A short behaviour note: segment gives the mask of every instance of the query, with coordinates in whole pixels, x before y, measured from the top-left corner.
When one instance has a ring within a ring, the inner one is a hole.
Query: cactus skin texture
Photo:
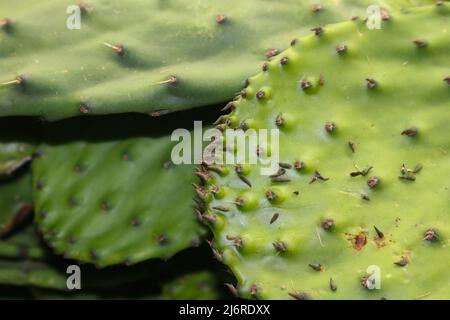
[[[204,230],[190,208],[194,194],[189,183],[195,181],[193,175],[194,165],[175,165],[171,163],[171,152],[174,144],[167,135],[149,135],[156,130],[156,121],[162,126],[169,125],[144,116],[143,126],[136,118],[120,116],[112,121],[92,118],[75,119],[54,124],[46,128],[46,143],[39,147],[39,156],[33,161],[32,172],[36,216],[35,220],[45,240],[54,251],[66,257],[95,264],[100,267],[121,263],[132,264],[151,258],[168,258],[178,251],[199,243]],[[115,137],[114,133],[122,137]]]
[[[11,176],[13,173],[32,160],[32,156],[35,148],[33,145],[25,143],[0,143],[0,179],[5,179]]]
[[[217,289],[218,287],[217,279],[213,273],[206,271],[201,271],[181,276],[163,285],[163,290],[162,299],[167,300],[189,300],[193,299],[198,300],[216,300],[220,298],[220,291]]]
[[[67,30],[65,9],[72,3],[61,0],[43,6],[32,6],[29,1],[1,3],[0,53],[1,59],[0,115],[33,115],[52,120],[81,115],[130,112],[149,113],[153,115],[217,103],[230,99],[241,88],[240,80],[256,71],[259,64],[266,57],[274,54],[296,35],[303,34],[312,27],[349,19],[353,16],[364,14],[369,5],[379,3],[389,8],[396,8],[430,1],[376,1],[370,0],[324,1],[310,1],[289,0],[273,2],[256,0],[212,2],[208,0],[187,1],[175,0],[168,2],[154,1],[90,0],[81,5],[81,30]],[[313,6],[319,2],[321,10]]]
[[[7,235],[12,231],[31,215],[33,208],[31,197],[31,174],[28,172],[24,172],[17,176],[10,178],[7,180],[0,181],[0,248],[2,242],[1,238]]]
[[[237,127],[280,129],[280,170],[278,179],[260,175],[260,165],[249,165],[244,173],[251,187],[239,179],[232,167],[221,176],[204,166],[209,173],[205,187],[221,197],[207,197],[206,215],[215,216],[215,222],[209,224],[215,236],[213,247],[215,255],[231,268],[238,280],[238,290],[242,298],[281,299],[450,299],[448,264],[450,260],[449,162],[450,142],[450,94],[448,81],[450,44],[448,34],[450,8],[448,3],[408,10],[401,14],[393,14],[383,22],[381,30],[368,30],[361,19],[327,26],[320,33],[297,39],[294,45],[269,62],[266,71],[250,78],[244,96],[233,102],[233,111],[223,118],[226,126]],[[381,289],[368,289],[366,278],[371,265],[380,267]],[[262,100],[254,97],[261,90],[267,93]],[[243,204],[236,199],[257,199]]]

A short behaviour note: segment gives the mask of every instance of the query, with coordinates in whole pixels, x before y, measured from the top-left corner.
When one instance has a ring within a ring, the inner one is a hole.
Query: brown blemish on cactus
[[[273,224],[279,217],[279,213],[274,213],[274,214],[271,219],[270,222],[270,224]]]
[[[423,239],[424,240],[430,242],[437,242],[439,240],[439,236],[437,231],[434,229],[428,229],[425,233]]]
[[[321,222],[321,226],[323,229],[328,231],[332,229],[335,225],[335,224],[334,220],[330,219],[326,219]]]
[[[371,78],[367,78],[365,79],[366,81],[366,85],[369,90],[375,89],[374,88],[378,85],[376,80],[375,80]]]
[[[423,48],[427,46],[428,44],[428,42],[424,40],[418,39],[420,40],[414,40],[413,42],[416,46],[418,48]]]
[[[281,52],[277,49],[274,49],[267,51],[265,54],[268,59],[269,59],[279,54]]]
[[[282,57],[280,60],[280,64],[282,65],[286,65],[287,64],[289,60],[288,57]]]
[[[294,39],[291,40],[290,44],[292,47],[296,45],[297,41],[298,40],[294,38]]]
[[[358,251],[362,250],[363,248],[367,243],[367,236],[365,232],[361,232],[355,235],[348,234],[349,238],[348,238],[351,243],[353,248]]]
[[[264,71],[264,72],[268,70],[269,69],[269,65],[266,61],[265,63],[263,63],[262,67],[262,71]]]
[[[222,24],[227,21],[227,20],[226,16],[222,15],[217,15],[215,18],[216,23],[221,24]]]
[[[315,271],[323,272],[324,271],[324,267],[319,263],[312,263],[308,264],[309,267]]]
[[[229,283],[224,283],[224,284],[228,289],[232,295],[236,298],[239,298],[239,293],[237,288],[233,285]]]
[[[418,129],[414,127],[411,127],[406,129],[401,132],[401,135],[405,135],[409,137],[413,137],[417,135],[418,131]]]
[[[339,54],[345,53],[347,50],[347,46],[345,45],[340,45],[336,46],[336,52]]]
[[[295,291],[293,292],[288,292],[289,296],[297,300],[309,300],[309,296],[306,293],[302,292]]]
[[[118,55],[122,57],[125,53],[125,47],[123,45],[119,44],[111,44],[109,43],[105,42],[102,44],[109,48],[113,49],[117,54]]]
[[[312,8],[312,11],[313,13],[317,13],[321,11],[322,10],[322,6],[319,4],[313,4],[311,10]]]
[[[313,31],[316,36],[321,36],[323,34],[324,30],[322,27],[316,27],[309,30]]]
[[[380,178],[378,177],[372,177],[368,179],[367,184],[370,187],[368,188],[373,188],[380,184]]]
[[[285,243],[282,241],[277,241],[273,243],[273,246],[277,252],[283,253],[286,252],[287,249]]]
[[[325,181],[329,180],[329,178],[327,178],[323,177],[319,171],[315,171],[314,174],[313,178],[310,180],[309,184],[311,184],[318,180]]]
[[[336,124],[333,122],[327,122],[324,127],[327,132],[329,133],[333,133],[336,129]]]

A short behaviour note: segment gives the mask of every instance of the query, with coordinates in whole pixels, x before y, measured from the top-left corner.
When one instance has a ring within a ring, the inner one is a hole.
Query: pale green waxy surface
[[[449,75],[450,59],[450,7],[446,4],[413,10],[401,15],[393,13],[390,20],[383,23],[381,30],[368,30],[362,21],[346,22],[325,27],[322,36],[313,35],[299,39],[295,45],[270,62],[268,70],[251,78],[246,97],[234,102],[235,108],[231,116],[233,128],[244,121],[250,129],[277,128],[275,121],[280,114],[286,121],[280,128],[280,161],[293,165],[298,160],[304,161],[305,169],[287,169],[283,177],[292,180],[286,183],[273,183],[269,177],[260,175],[260,166],[251,166],[246,178],[253,184],[251,188],[238,178],[232,167],[228,175],[220,176],[210,170],[209,190],[213,185],[222,190],[223,199],[216,198],[207,205],[209,214],[215,215],[218,221],[211,226],[215,236],[215,248],[238,279],[241,297],[250,298],[252,290],[257,298],[282,299],[301,293],[312,299],[448,299],[450,295],[448,264],[450,257],[449,165],[450,161],[450,87],[444,79]],[[381,290],[368,290],[359,283],[371,265],[379,266],[381,273]],[[416,181],[400,180],[402,164],[411,169],[421,163],[422,170],[414,174]],[[233,203],[244,193],[259,199],[244,211]],[[301,89],[301,80],[306,79],[317,84],[321,76],[323,84],[306,90]],[[424,241],[425,232],[431,228],[438,232],[439,238],[434,241]],[[372,171],[365,176],[350,177],[349,173],[362,170],[373,165]],[[324,219],[334,219],[335,227],[327,231],[320,226]],[[355,235],[366,232],[367,244],[355,245]],[[373,190],[367,186],[368,179],[375,176],[382,180]],[[316,170],[330,180],[310,183]],[[336,123],[336,130],[330,134],[323,128],[328,121]],[[419,130],[415,137],[400,134],[412,126]],[[256,91],[261,90],[271,94],[260,100],[255,98]],[[271,202],[266,198],[267,191],[275,192],[277,199]],[[404,267],[395,265],[403,256],[410,262]],[[367,87],[366,77],[378,83],[372,90]],[[335,52],[338,45],[346,45],[347,51],[340,53]],[[416,47],[414,40],[426,41],[426,47]],[[320,264],[324,270],[316,271],[308,264]],[[274,243],[282,244],[287,251],[275,250]],[[382,240],[377,235],[374,225],[385,234]],[[330,277],[338,288],[334,293],[330,288]],[[228,212],[212,209],[218,206],[228,207]],[[279,64],[283,56],[289,58],[286,65]],[[276,212],[279,219],[269,223]],[[361,194],[369,196],[369,201],[362,199]],[[348,143],[354,143],[354,154]]]
[[[265,59],[266,52],[274,49],[283,50],[293,37],[307,32],[310,28],[365,15],[367,6],[378,3],[387,8],[398,8],[431,2],[431,0],[376,1],[370,0],[321,1],[285,0],[281,1],[241,0],[223,1],[195,0],[145,1],[89,0],[81,11],[81,29],[70,30],[66,27],[68,7],[77,1],[54,0],[43,3],[27,0],[15,1],[3,1],[0,5],[0,20],[8,18],[10,22],[0,28],[0,115],[34,115],[53,120],[85,114],[103,114],[127,112],[168,112],[217,103],[230,99],[242,86],[241,81],[249,74],[256,72],[258,64]],[[125,47],[124,55],[118,55],[111,46]],[[320,4],[322,10],[313,13],[312,4]],[[171,76],[176,76],[177,84],[166,83]],[[222,23],[215,22],[219,15],[225,18]]]

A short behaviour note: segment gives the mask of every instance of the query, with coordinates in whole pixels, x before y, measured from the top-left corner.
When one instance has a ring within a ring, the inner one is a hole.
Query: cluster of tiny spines
[[[79,239],[73,235],[69,236],[65,239],[58,239],[58,232],[54,229],[48,229],[42,227],[38,230],[48,247],[65,256],[65,258],[70,259],[76,258],[70,254],[70,248],[77,243]],[[102,261],[108,261],[108,256],[103,257],[100,251],[95,248],[90,248],[88,254],[88,261],[97,264],[101,267]],[[98,210],[102,214],[107,214],[113,208],[113,204],[108,201],[104,200],[99,202]],[[169,244],[169,238],[167,233],[162,233],[155,236],[155,240],[157,244],[163,246]],[[73,167],[73,172],[78,175],[83,174],[88,168],[88,164],[79,162]],[[67,200],[67,204],[70,209],[75,209],[81,205],[79,199],[75,196],[70,196]],[[46,186],[43,178],[38,178],[35,182],[34,186],[37,192],[40,192],[44,190]],[[130,220],[130,227],[135,228],[139,228],[142,224],[141,219],[137,216]],[[129,151],[124,150],[119,159],[124,162],[128,162],[133,160]],[[45,208],[41,208],[37,213],[40,220],[43,221],[48,217],[48,212]],[[57,240],[58,241],[66,242],[69,247],[69,249],[65,250],[56,245]],[[37,152],[36,159],[38,161],[44,161],[45,155],[41,150]],[[165,170],[169,170],[172,166],[170,161],[165,161],[161,167]],[[131,256],[124,259],[123,264],[128,265],[134,264]]]
[[[102,42],[103,46],[112,50],[119,59],[125,59],[128,49],[122,43],[116,43]],[[28,81],[30,81],[29,76],[21,75],[16,76],[14,79],[1,83],[0,85],[4,86],[9,85],[14,85],[19,88],[24,90]],[[10,32],[12,29],[14,24],[19,23],[9,18],[4,18],[0,20],[0,31]],[[88,103],[87,101],[83,101],[78,104],[78,112],[82,115],[88,115],[93,113],[92,103]],[[170,75],[164,80],[155,84],[159,85],[167,85],[173,87],[180,84],[179,76],[175,75]],[[229,20],[227,16],[221,14],[214,16],[214,23],[220,26],[226,24]],[[85,2],[79,2],[78,4],[83,14],[88,14],[93,8],[92,4]],[[148,114],[151,116],[158,117],[168,112],[168,110],[158,110]]]
[[[221,111],[231,111],[230,114],[221,116],[214,124],[220,131],[233,126],[234,113],[242,101],[250,99],[246,89],[252,82],[247,78],[245,88],[237,95],[235,99],[224,107]],[[219,172],[217,165],[212,169],[208,165],[204,165],[200,176],[203,183],[203,186],[196,186],[197,192],[202,199],[206,200],[210,193],[215,194],[220,190],[218,186],[210,183],[211,178],[207,171]],[[279,170],[269,177],[272,183],[287,183],[291,181],[285,174],[287,170],[294,169],[300,172],[305,168],[305,162],[296,159],[293,163],[279,163]],[[277,48],[265,53],[269,61],[262,64],[262,73],[268,73],[277,63],[283,68],[289,64],[289,55],[283,55]],[[422,165],[418,164],[413,168],[407,168],[403,163],[400,168],[399,180],[415,181],[417,173],[422,170]],[[354,249],[359,251],[366,245],[368,237],[367,231],[363,231],[355,235],[348,235]],[[430,228],[424,232],[422,239],[428,242],[436,242],[440,239],[436,229]],[[235,170],[238,177],[251,189],[252,183],[246,176],[248,172],[244,172],[241,165],[236,165]],[[350,173],[350,177],[366,177],[374,167],[368,166]],[[366,90],[375,91],[380,84],[376,79],[364,77]],[[405,129],[398,134],[410,138],[416,137],[419,131],[417,127],[412,126]],[[213,224],[217,221],[217,216],[211,213],[202,213],[198,211],[200,220]],[[423,39],[412,40],[412,49],[424,50],[430,44]],[[376,189],[381,182],[381,178],[377,176],[370,176],[367,180],[367,186],[371,189]],[[275,251],[281,254],[288,250],[287,244],[282,241],[276,241],[272,244]],[[232,241],[238,250],[244,245],[242,238],[236,235],[227,235],[226,239]],[[337,129],[337,124],[332,121],[324,123],[324,129],[331,137]],[[308,79],[301,79],[299,83],[302,90],[306,92],[316,85]],[[270,189],[266,191],[265,196],[269,202],[274,203],[280,198],[274,190]],[[334,227],[335,221],[331,219],[324,219],[321,223],[322,230],[331,231]],[[315,171],[309,183],[311,184],[317,181],[327,181],[330,177],[324,177],[319,171]],[[247,210],[245,197],[238,196],[234,201],[235,205],[242,210]],[[382,243],[385,237],[383,232],[377,227],[373,225],[376,236],[374,241],[378,244]],[[335,49],[335,55],[345,55],[349,49],[346,44],[338,44]],[[286,125],[286,120],[281,112],[274,120],[276,126],[281,129]],[[266,91],[262,89],[255,92],[256,101],[261,101],[268,98]],[[289,292],[290,296],[296,299],[307,299],[308,295],[303,292]],[[393,263],[400,267],[405,267],[409,262],[408,257],[402,256],[400,260]],[[321,37],[326,30],[322,27],[311,28],[316,37]],[[324,271],[324,267],[319,263],[309,263],[309,267],[316,271]],[[246,131],[250,126],[243,121],[233,128]],[[222,253],[210,243],[214,254],[219,260],[223,259]],[[220,212],[228,212],[230,208],[225,206],[210,208]],[[330,277],[329,287],[334,293],[337,289],[335,281]],[[356,144],[348,140],[348,146],[352,153],[356,153]],[[362,286],[367,288],[368,275],[359,280]],[[234,295],[238,295],[238,289],[230,284],[226,284]],[[275,212],[269,222],[271,224],[278,220],[280,214]],[[389,12],[383,11],[383,21],[390,21]],[[251,290],[251,296],[256,297],[257,287],[254,283]],[[361,200],[370,201],[369,195],[361,192]],[[321,86],[326,84],[322,74],[317,84]],[[442,80],[450,86],[450,76],[445,76]],[[291,43],[292,48],[296,46],[298,40],[294,39]],[[435,5],[442,6],[442,2],[438,1]],[[299,191],[294,191],[295,195],[299,195]],[[208,184],[213,186],[209,191]],[[359,20],[354,16],[353,21]],[[257,206],[253,202],[252,207]]]

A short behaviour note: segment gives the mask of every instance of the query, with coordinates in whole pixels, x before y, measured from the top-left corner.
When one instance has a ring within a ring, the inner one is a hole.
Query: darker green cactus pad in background
[[[31,197],[31,175],[27,172],[23,172],[15,177],[10,178],[7,180],[0,181],[0,248],[3,240],[1,238],[7,235],[23,222],[31,215],[33,208]]]
[[[255,72],[260,62],[275,55],[295,36],[303,34],[311,28],[364,15],[368,6],[374,4],[393,9],[431,2],[430,0],[375,1],[371,0],[319,1],[307,0],[262,1],[258,0],[214,2],[203,0],[140,1],[94,0],[80,3],[81,29],[69,30],[66,25],[69,14],[65,14],[69,5],[75,5],[76,1],[59,0],[39,6],[31,1],[4,1],[0,6],[0,57],[1,78],[0,83],[0,115],[31,115],[53,120],[81,115],[132,112],[159,114],[222,102],[231,98],[241,87],[241,80]]]
[[[197,216],[192,213],[192,199],[194,195],[191,185],[194,181],[194,165],[174,165],[170,157],[174,144],[167,133],[180,126],[170,121],[171,116],[162,121],[144,116],[123,115],[112,117],[76,119],[50,124],[46,128],[45,143],[39,147],[38,154],[33,163],[33,182],[37,224],[45,240],[54,251],[66,257],[103,266],[122,263],[132,264],[151,258],[168,258],[177,252],[188,247],[198,245],[205,230],[198,222]],[[191,115],[183,115],[184,120],[190,120]],[[164,133],[156,133],[164,129]]]
[[[249,84],[240,97],[231,103],[231,113],[221,118],[220,128],[255,129],[280,129],[280,168],[269,177],[260,175],[261,165],[249,165],[244,168],[227,168],[217,175],[217,168],[203,166],[204,173],[202,189],[206,208],[203,214],[215,237],[213,247],[215,255],[231,268],[238,281],[238,290],[242,298],[283,299],[450,299],[448,264],[450,257],[449,165],[450,139],[449,43],[450,4],[441,2],[437,5],[409,10],[385,17],[380,30],[369,30],[361,19],[327,26],[313,31],[311,35],[292,42],[292,46],[264,65],[262,73],[248,79]],[[368,288],[375,271],[380,270],[381,288],[372,290]]]

